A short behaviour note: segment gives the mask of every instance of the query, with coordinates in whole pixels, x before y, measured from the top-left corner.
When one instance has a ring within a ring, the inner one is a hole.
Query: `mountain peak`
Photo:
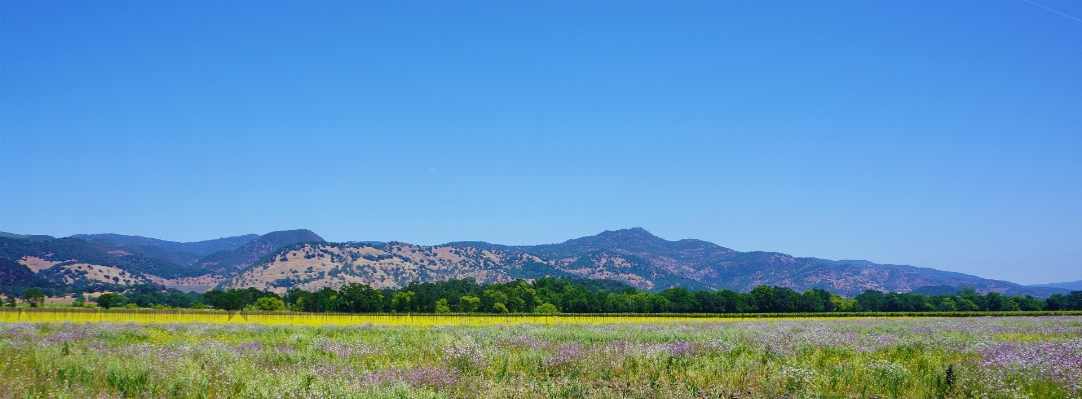
[[[322,237],[310,230],[306,229],[297,229],[295,230],[290,230],[276,231],[265,234],[254,239],[254,241],[290,244],[300,242],[321,241],[325,241]]]
[[[665,242],[667,241],[655,235],[654,235],[645,229],[640,227],[633,227],[633,228],[614,230],[606,230],[592,237],[607,240],[630,242]],[[592,238],[590,237],[583,237],[586,238]]]
[[[255,238],[236,249],[216,252],[206,256],[199,260],[196,265],[215,273],[229,273],[234,270],[238,270],[254,263],[264,256],[286,246],[306,242],[325,242],[323,238],[310,230],[303,229],[270,232]]]
[[[574,252],[593,251],[611,249],[616,249],[634,252],[643,252],[666,247],[670,242],[654,235],[639,226],[634,228],[615,230],[607,230],[593,236],[583,237],[566,241],[560,244],[554,244],[532,247],[530,250],[546,252],[553,250],[561,253],[569,251]]]
[[[139,236],[108,233],[100,234],[77,234],[70,237],[91,241],[98,241],[117,246],[130,246],[157,247],[169,252],[187,252],[199,258],[221,250],[233,250],[251,241],[259,236],[255,234],[251,234],[192,242],[178,242]],[[188,264],[189,263],[173,259],[179,263]]]

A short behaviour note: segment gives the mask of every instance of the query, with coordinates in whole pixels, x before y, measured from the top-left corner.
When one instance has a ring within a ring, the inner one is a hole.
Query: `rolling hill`
[[[177,242],[137,236],[114,234],[78,234],[70,237],[93,241],[99,241],[116,246],[131,246],[143,248],[157,248],[170,253],[186,253],[194,255],[198,259],[215,252],[227,250],[234,250],[258,237],[257,233],[195,242]]]
[[[959,273],[902,265],[887,265],[858,260],[833,260],[795,257],[777,252],[740,252],[701,240],[688,239],[669,241],[658,237],[638,227],[569,240],[562,243],[530,246],[511,246],[477,242],[454,242],[431,247],[399,242],[327,242],[310,230],[292,230],[187,243],[111,234],[81,235],[65,238],[0,233],[0,259],[6,259],[2,273],[5,284],[95,288],[151,283],[187,291],[205,291],[213,287],[232,288],[252,287],[282,292],[292,287],[314,290],[324,287],[336,288],[348,283],[365,283],[377,288],[396,288],[412,282],[468,278],[487,283],[555,276],[615,280],[637,288],[654,291],[677,286],[693,289],[731,289],[745,292],[761,284],[802,289],[820,288],[844,295],[854,295],[868,289],[896,292],[950,292],[962,287],[974,287],[977,291],[1042,296],[1069,291],[1064,287],[1033,287]]]
[[[1028,287],[1035,288],[1054,288],[1074,290],[1082,290],[1082,280],[1077,281],[1044,284],[1030,285]]]
[[[248,265],[283,246],[305,241],[322,241],[320,237],[307,230],[296,230],[270,233],[262,236],[250,235],[190,243],[178,243],[142,237],[111,234],[79,235],[65,238],[20,235],[8,233],[0,234],[0,260],[4,260],[4,281],[0,282],[0,288],[7,289],[27,286],[75,290],[96,290],[128,285],[152,283],[171,288],[195,291],[205,291],[233,274],[237,269]],[[23,268],[33,273],[34,279],[26,279]],[[203,257],[198,254],[214,250]],[[249,237],[246,242],[236,244]]]
[[[320,236],[309,230],[301,229],[295,230],[272,232],[255,238],[235,249],[218,251],[205,256],[194,263],[195,266],[219,275],[228,275],[237,270],[252,264],[269,254],[285,246],[303,242],[320,242],[324,241]]]
[[[659,290],[674,286],[745,291],[762,284],[784,286],[800,290],[820,288],[850,296],[868,289],[897,292],[908,292],[924,287],[972,287],[981,292],[994,291],[1009,294],[1029,294],[1046,296],[1064,289],[1030,287],[958,273],[901,265],[882,265],[864,261],[835,261],[813,258],[800,258],[773,252],[739,252],[704,241],[691,239],[667,241],[639,227],[602,233],[557,244],[530,246],[508,246],[478,242],[455,242],[434,246],[421,246],[398,242],[380,243],[307,243],[286,247],[222,282],[224,288],[254,287],[282,292],[291,287],[314,289],[326,286],[335,287],[354,282],[368,284],[374,287],[399,287],[409,282],[471,277],[482,283],[503,282],[517,278],[530,279],[547,275],[616,280],[644,290]]]

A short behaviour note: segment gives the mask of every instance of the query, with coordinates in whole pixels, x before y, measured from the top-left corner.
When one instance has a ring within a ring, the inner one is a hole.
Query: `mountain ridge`
[[[1027,286],[960,273],[905,265],[876,264],[865,260],[830,260],[763,251],[740,252],[706,241],[694,239],[666,240],[638,227],[614,230],[553,244],[531,245],[504,245],[473,241],[460,241],[428,246],[397,242],[328,242],[314,232],[303,229],[271,232],[254,238],[238,246],[238,242],[251,235],[195,242],[229,247],[197,258],[195,253],[183,251],[186,244],[143,237],[107,234],[81,235],[65,238],[0,233],[0,256],[24,266],[40,278],[58,286],[82,285],[95,286],[152,283],[185,290],[204,291],[212,287],[231,288],[253,287],[283,292],[292,287],[309,289],[336,288],[348,283],[363,283],[378,288],[396,288],[414,281],[431,281],[470,277],[484,284],[548,276],[614,280],[640,289],[656,291],[674,287],[747,291],[758,285],[784,286],[799,290],[818,288],[845,295],[854,295],[870,289],[888,292],[941,291],[973,286],[977,291],[1044,296],[1069,291],[1061,287]],[[19,281],[29,281],[21,268],[6,267],[9,275]]]
[[[0,282],[0,290],[8,291],[18,287],[35,287],[62,290],[94,290],[111,289],[133,284],[151,284],[193,291],[205,291],[228,277],[239,267],[245,266],[283,246],[302,241],[323,240],[310,230],[293,230],[257,235],[237,236],[191,243],[180,243],[144,237],[113,234],[76,235],[71,237],[58,238],[38,235],[0,234],[0,260],[4,261],[4,280]],[[201,257],[184,249],[194,249],[203,253],[211,249],[226,248]],[[35,276],[31,280],[25,276],[24,267]],[[249,237],[255,237],[244,243],[236,243]]]
[[[195,266],[217,273],[223,273],[242,268],[256,262],[268,254],[288,245],[304,242],[323,242],[323,238],[308,229],[296,229],[298,230],[275,231],[255,238],[235,249],[218,251],[207,255],[196,262]]]
[[[672,287],[749,290],[760,284],[785,286],[797,289],[823,288],[833,292],[854,295],[868,289],[892,292],[908,292],[924,287],[973,287],[981,292],[995,291],[1008,294],[1031,294],[1046,296],[1064,290],[1053,288],[1029,287],[1018,284],[941,270],[903,265],[881,265],[866,261],[833,261],[815,258],[801,258],[777,252],[740,252],[702,240],[686,239],[671,241],[660,238],[641,228],[603,231],[603,233],[552,244],[511,246],[474,241],[459,241],[429,246],[392,242],[381,245],[332,243],[294,245],[243,269],[222,283],[223,288],[252,287],[283,291],[291,287],[315,289],[325,286],[333,287],[348,283],[363,283],[378,287],[398,287],[405,281],[473,277],[482,282],[504,282],[516,278],[532,279],[546,275],[613,279],[642,289],[657,290]]]
[[[190,242],[178,242],[140,236],[108,233],[98,234],[77,234],[70,237],[83,239],[89,241],[100,240],[116,246],[145,246],[158,247],[170,252],[188,252],[201,257],[223,250],[234,250],[258,237],[258,234],[249,234]]]
[[[1053,283],[1039,284],[1028,285],[1029,287],[1040,288],[1057,288],[1075,290],[1082,290],[1082,279],[1077,281]]]

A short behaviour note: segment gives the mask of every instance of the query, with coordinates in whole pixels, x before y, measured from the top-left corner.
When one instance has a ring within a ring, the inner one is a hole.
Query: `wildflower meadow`
[[[1082,398],[1082,316],[1017,317],[776,319],[574,323],[534,323],[470,325],[271,325],[244,323],[0,322],[0,397],[9,398],[475,398],[627,397],[641,398]]]

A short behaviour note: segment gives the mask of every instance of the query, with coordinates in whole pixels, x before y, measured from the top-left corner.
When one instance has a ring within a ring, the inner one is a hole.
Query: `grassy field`
[[[766,318],[758,320],[691,318],[566,318],[479,316],[452,321],[456,316],[335,316],[251,314],[246,316],[206,312],[4,312],[0,332],[0,397],[125,397],[228,398],[471,397],[796,398],[1082,398],[1082,316],[938,318]],[[94,313],[102,316],[93,323],[56,322],[65,315],[91,318]],[[342,325],[348,317],[364,325]]]
[[[1021,316],[1082,316],[1082,311],[1002,312],[956,312],[820,313],[812,315],[804,313],[695,314],[592,314],[588,315],[564,314],[547,315],[537,314],[357,314],[283,312],[229,312],[210,310],[166,309],[86,309],[66,307],[49,307],[45,308],[0,308],[0,322],[63,322],[172,323],[255,324],[271,325],[318,326],[336,325],[343,326],[368,324],[393,326],[486,325],[577,323],[623,323],[748,321],[765,319],[802,320],[873,317],[877,318]]]
[[[266,312],[228,312],[209,310],[130,310],[126,309],[102,310],[98,309],[90,310],[67,308],[47,308],[41,309],[0,310],[0,322],[77,322],[150,323],[158,324],[169,323],[249,324],[303,326],[343,326],[360,325],[415,326],[468,325],[474,326],[519,324],[523,323],[542,324],[565,323],[610,323],[614,322],[635,323],[692,321],[755,320],[756,316],[733,317],[689,315],[630,315],[626,314],[601,316],[589,315],[565,315],[515,314],[502,315],[482,314],[456,315],[420,314],[344,314],[322,313]]]

